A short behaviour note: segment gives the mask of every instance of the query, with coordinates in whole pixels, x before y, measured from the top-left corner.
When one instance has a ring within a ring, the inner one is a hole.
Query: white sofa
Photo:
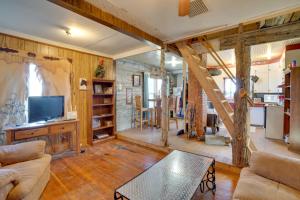
[[[244,168],[241,172],[240,178],[233,196],[233,200],[300,200],[300,160],[296,159],[288,158],[262,152],[254,152],[251,156],[250,163],[250,167]]]
[[[38,200],[49,180],[50,176],[50,166],[51,156],[45,153],[45,141],[32,141],[34,142],[29,142],[12,145],[0,146],[0,200]]]

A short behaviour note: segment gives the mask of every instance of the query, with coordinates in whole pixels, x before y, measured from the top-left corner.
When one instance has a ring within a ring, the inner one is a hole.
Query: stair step
[[[234,118],[233,119],[234,115],[234,112],[228,114],[229,116],[232,120],[233,122]]]
[[[196,61],[200,63],[201,62],[201,58],[200,60],[199,56],[193,55],[191,56],[196,60],[198,60]]]
[[[227,103],[229,101],[225,100],[221,100],[222,103]]]

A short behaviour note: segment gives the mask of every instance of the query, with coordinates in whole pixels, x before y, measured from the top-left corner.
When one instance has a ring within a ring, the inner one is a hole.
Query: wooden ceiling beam
[[[242,40],[244,41],[245,45],[249,46],[254,45],[279,41],[291,39],[300,37],[300,21],[298,21],[293,23],[267,28],[257,30],[248,32],[243,32],[241,35]],[[231,49],[235,47],[236,46],[237,38],[238,34],[234,34],[232,35],[226,36],[220,39],[220,50]]]
[[[151,43],[162,47],[163,46],[163,42],[159,39],[130,24],[121,19],[120,19],[109,13],[102,10],[102,9],[95,6],[84,0],[48,0],[48,1],[53,3],[66,9],[76,13],[82,16],[90,19],[98,23],[106,26],[117,31],[132,37],[136,39],[151,45]]]

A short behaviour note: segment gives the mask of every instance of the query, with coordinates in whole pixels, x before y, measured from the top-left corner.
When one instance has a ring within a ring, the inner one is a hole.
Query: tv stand
[[[15,141],[20,141],[26,139],[35,138],[41,136],[51,136],[60,134],[65,133],[70,133],[72,136],[72,150],[76,151],[78,154],[80,151],[80,137],[79,120],[73,120],[65,121],[61,120],[61,121],[48,122],[44,123],[36,123],[21,125],[22,126],[5,127],[4,130],[6,133],[6,144],[11,144]]]

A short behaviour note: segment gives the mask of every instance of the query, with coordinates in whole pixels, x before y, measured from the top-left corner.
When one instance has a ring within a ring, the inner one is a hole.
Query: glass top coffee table
[[[214,193],[216,189],[215,178],[215,162],[214,158],[207,157],[190,153],[175,150],[157,163],[115,190],[114,197],[115,200],[121,199],[140,200],[179,200],[192,199],[198,187],[200,187],[200,191],[204,192],[206,188]]]

